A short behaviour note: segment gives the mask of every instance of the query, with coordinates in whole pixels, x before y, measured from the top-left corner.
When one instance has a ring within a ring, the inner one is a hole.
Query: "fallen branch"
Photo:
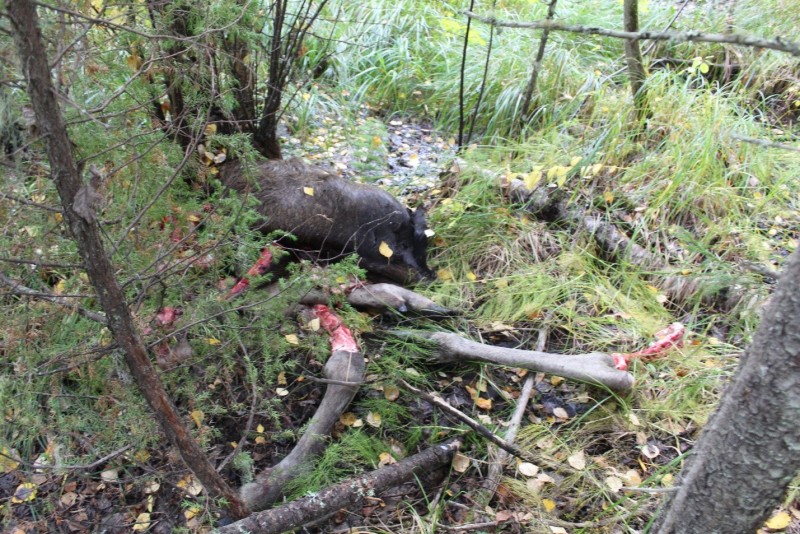
[[[470,18],[492,25],[500,27],[530,29],[544,29],[633,40],[657,40],[679,42],[707,42],[725,44],[730,44],[781,51],[796,56],[800,56],[800,44],[780,37],[773,39],[768,39],[746,35],[705,33],[697,31],[642,31],[636,32],[615,30],[591,26],[574,25],[546,20],[528,22],[499,20],[493,17],[484,17],[466,10],[463,14]]]
[[[481,494],[475,499],[478,503],[487,505],[497,490],[503,472],[510,459],[510,454],[503,450],[499,451],[494,447],[490,445],[488,449],[491,461],[487,476],[482,485]],[[513,444],[515,440],[529,401],[532,395],[534,383],[534,375],[530,372],[525,380],[519,396],[516,400],[516,407],[508,424],[505,436],[507,442]],[[536,351],[543,351],[546,345],[547,337],[547,329],[542,327],[539,331],[536,347]]]
[[[362,476],[350,479],[321,491],[276,508],[253,514],[246,518],[218,529],[221,534],[248,532],[258,532],[262,534],[278,534],[329,516],[342,508],[354,508],[364,499],[409,481],[425,473],[447,466],[462,443],[457,439],[446,443],[435,446],[392,465],[376,470]]]
[[[539,187],[532,191],[526,187],[522,180],[514,179],[508,185],[508,194],[513,201],[525,204],[526,210],[536,216],[548,221],[562,220],[573,224],[583,229],[593,237],[601,249],[610,256],[623,255],[631,263],[643,270],[659,274],[657,284],[665,293],[673,303],[681,303],[697,294],[705,294],[704,300],[709,304],[717,306],[723,310],[731,310],[746,299],[752,296],[750,293],[732,288],[721,298],[723,288],[715,287],[705,291],[703,279],[682,275],[660,256],[649,251],[628,237],[613,224],[606,221],[600,216],[590,215],[580,208],[566,205],[558,194]]]
[[[576,355],[554,354],[544,352],[505,348],[482,344],[464,338],[454,333],[438,332],[434,333],[424,332],[398,332],[399,336],[420,337],[434,342],[439,348],[434,357],[438,363],[450,363],[468,360],[543,372],[602,386],[617,392],[627,392],[634,386],[634,377],[629,373],[616,369],[614,359],[611,355],[603,353],[592,353]]]
[[[790,151],[800,152],[800,146],[777,142],[764,139],[748,137],[733,133],[729,135],[733,139],[752,144],[766,148],[773,148]]]

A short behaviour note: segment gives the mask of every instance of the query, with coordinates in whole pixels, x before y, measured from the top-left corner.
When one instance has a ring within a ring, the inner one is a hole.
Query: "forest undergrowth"
[[[341,314],[364,346],[368,378],[312,471],[293,482],[292,497],[307,495],[348,476],[394,462],[430,444],[461,434],[465,442],[451,470],[436,482],[405,485],[358,510],[341,511],[306,531],[442,533],[473,524],[475,532],[644,532],[739,363],[786,259],[800,240],[800,152],[775,145],[797,143],[800,108],[800,72],[790,55],[703,43],[660,43],[650,49],[646,91],[650,114],[637,122],[619,41],[555,32],[548,45],[529,122],[518,126],[520,98],[540,32],[472,24],[465,74],[465,112],[472,135],[458,150],[459,83],[466,5],[372,1],[331,6],[308,40],[282,123],[284,154],[326,165],[347,178],[379,184],[412,206],[425,206],[430,230],[429,262],[437,278],[414,289],[458,313],[436,320],[358,312],[341,302]],[[232,481],[243,483],[290,451],[321,397],[319,374],[329,349],[312,325],[298,323],[285,312],[313,286],[334,287],[361,271],[350,260],[324,269],[309,263],[293,266],[271,294],[263,290],[271,275],[256,280],[233,305],[221,298],[258,256],[267,238],[252,229],[259,217],[246,202],[217,186],[216,163],[199,156],[186,163],[182,151],[130,107],[148,94],[133,82],[100,125],[67,108],[75,151],[116,178],[103,184],[103,231],[136,319],[171,395],[199,440]],[[73,310],[97,305],[72,243],[67,237],[42,148],[34,140],[2,168],[0,274],[54,300],[37,300],[1,291],[0,398],[4,420],[0,441],[0,521],[14,532],[149,531],[209,531],[219,518],[218,503],[209,502],[161,435],[103,325]],[[544,374],[467,363],[449,367],[426,361],[431,348],[386,334],[404,328],[453,331],[488,344],[569,354],[638,352],[673,322],[685,325],[684,343],[655,358],[632,360],[635,387],[626,395]],[[792,36],[800,14],[781,10],[784,1],[692,2],[687,6],[650,0],[642,11],[645,26]],[[493,492],[486,493],[486,477],[498,452],[459,421],[444,415],[401,387],[402,380],[440,396],[502,436],[526,378],[533,376],[534,389],[515,442],[542,462],[508,461]],[[98,45],[71,91],[83,106],[109,98],[135,66],[124,54]],[[576,24],[619,25],[622,5],[564,1],[558,17]],[[498,20],[543,19],[544,2],[495,2]],[[216,153],[251,157],[242,138],[206,133]],[[0,92],[0,116],[19,119],[26,104],[21,92]],[[800,529],[800,485],[794,482],[783,508],[792,516],[790,529]],[[599,238],[597,227],[616,229],[626,241]],[[532,209],[534,192],[550,210]],[[648,252],[647,262],[631,252],[636,246]],[[173,309],[169,331],[160,314]],[[187,344],[191,358],[174,358]],[[486,73],[484,59],[491,41],[492,53]],[[168,185],[162,178],[179,167]]]

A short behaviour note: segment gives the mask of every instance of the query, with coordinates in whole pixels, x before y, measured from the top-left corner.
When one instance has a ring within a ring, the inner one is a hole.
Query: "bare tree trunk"
[[[630,39],[624,40],[624,50],[631,84],[631,88],[637,119],[640,120],[648,116],[649,112],[647,108],[646,93],[644,90],[644,83],[646,79],[641,53],[638,40]],[[638,11],[638,0],[624,0],[623,12],[624,22],[624,30],[628,32],[639,32]]]
[[[97,195],[88,184],[84,185],[71,150],[71,145],[56,98],[34,4],[29,0],[9,0],[7,9],[37,124],[44,138],[52,176],[62,202],[64,217],[77,245],[90,281],[95,289],[99,301],[106,314],[108,326],[116,342],[123,351],[128,365],[162,429],[184,460],[212,497],[227,499],[232,515],[243,517],[248,513],[237,495],[217,473],[186,427],[163,387],[136,329],[122,290],[114,275],[114,269],[104,249],[92,202]]]
[[[790,257],[753,340],[743,357],[735,380],[726,390],[719,407],[704,431],[680,480],[680,488],[657,520],[653,532],[659,534],[719,534],[755,532],[781,500],[788,486],[800,470],[800,338],[800,249]]]

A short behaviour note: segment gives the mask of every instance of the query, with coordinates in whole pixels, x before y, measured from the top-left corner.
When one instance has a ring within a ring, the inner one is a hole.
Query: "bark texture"
[[[99,226],[92,206],[80,199],[92,196],[83,183],[71,150],[71,145],[56,98],[34,4],[28,0],[10,0],[6,7],[20,59],[29,97],[36,116],[36,122],[46,142],[46,149],[53,179],[62,202],[64,218],[77,245],[90,281],[95,289],[99,301],[106,314],[107,324],[116,342],[125,355],[127,364],[165,434],[181,454],[182,458],[212,496],[228,499],[234,516],[242,517],[247,512],[237,495],[217,473],[187,429],[163,387],[135,327],[123,292],[114,275],[114,269],[104,249]]]
[[[637,118],[641,119],[648,115],[644,85],[646,77],[643,65],[642,57],[638,40],[632,39],[626,39],[624,42],[624,49]],[[624,28],[626,32],[638,32],[639,28],[638,15],[638,0],[624,0],[623,13],[624,21]]]
[[[781,500],[790,483],[800,470],[800,327],[800,249],[792,254],[750,346],[745,352],[735,379],[725,392],[719,407],[704,431],[679,483],[680,488],[659,518],[652,532],[659,534],[722,534],[755,532]]]

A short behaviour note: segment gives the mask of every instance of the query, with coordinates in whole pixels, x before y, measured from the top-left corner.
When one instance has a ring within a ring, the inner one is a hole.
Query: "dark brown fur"
[[[258,210],[268,218],[263,231],[283,230],[295,235],[300,243],[336,256],[356,251],[364,267],[394,279],[403,279],[425,277],[431,274],[426,263],[425,213],[421,208],[413,212],[404,207],[392,196],[378,187],[351,182],[334,175],[318,167],[307,165],[298,159],[265,161],[250,169],[254,184],[249,183],[239,162],[223,166],[220,173],[223,184],[241,192],[251,191],[260,202]],[[394,252],[388,259],[379,252],[382,241]],[[311,188],[313,195],[308,194],[304,188]]]

